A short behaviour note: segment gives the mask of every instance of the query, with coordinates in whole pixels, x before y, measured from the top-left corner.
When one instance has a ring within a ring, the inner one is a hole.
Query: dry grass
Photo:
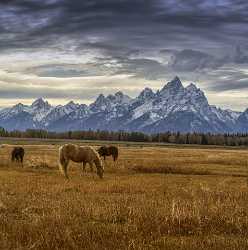
[[[9,154],[11,147],[6,146],[0,150],[0,249],[196,249],[248,249],[248,208],[247,163],[248,155],[246,150],[209,149],[177,149],[154,147],[120,147],[120,158],[115,166],[109,159],[105,167],[106,173],[102,181],[96,175],[89,172],[82,174],[76,164],[71,164],[69,171],[70,181],[65,180],[59,173],[57,169],[57,145],[25,145],[26,153],[23,169],[17,164],[11,164],[9,160]]]

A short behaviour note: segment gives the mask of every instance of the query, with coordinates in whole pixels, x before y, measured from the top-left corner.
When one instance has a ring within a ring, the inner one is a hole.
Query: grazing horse
[[[67,178],[68,178],[67,172],[67,168],[70,160],[74,162],[81,163],[83,163],[83,168],[85,171],[85,167],[87,163],[89,163],[92,170],[93,168],[93,164],[95,164],[97,171],[97,175],[101,178],[103,178],[103,174],[104,170],[102,162],[99,155],[96,150],[92,147],[88,146],[80,146],[72,144],[65,144],[59,148],[59,168],[62,174]]]
[[[100,156],[105,158],[104,159],[105,161],[106,157],[107,156],[111,156],[112,154],[113,161],[116,161],[118,158],[118,147],[114,146],[103,146],[101,147],[97,150]]]
[[[23,148],[21,147],[14,147],[11,153],[11,158],[12,162],[16,161],[17,162],[21,162],[23,165],[23,159],[25,152]]]

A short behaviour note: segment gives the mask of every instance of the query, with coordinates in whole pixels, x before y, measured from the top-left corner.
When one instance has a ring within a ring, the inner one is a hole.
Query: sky
[[[204,91],[210,103],[219,107],[242,111],[248,107],[248,0],[110,0],[0,0],[0,107],[6,107],[21,102],[29,105],[34,99],[42,97],[54,105],[63,104],[71,100],[81,103],[90,104],[100,93],[107,94],[121,91],[135,98],[143,88],[149,87],[156,91],[176,76],[180,77],[185,86],[192,82]]]

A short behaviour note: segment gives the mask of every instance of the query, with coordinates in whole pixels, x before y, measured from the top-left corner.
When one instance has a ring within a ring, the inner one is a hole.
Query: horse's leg
[[[21,154],[20,158],[22,169],[23,167],[23,156]]]
[[[19,164],[20,162],[20,156],[18,154],[16,160]]]
[[[69,163],[69,159],[64,155],[63,148],[60,148],[59,151],[59,169],[62,174],[68,179],[67,170],[68,165]]]
[[[69,178],[67,173],[68,163],[69,165],[69,160],[65,160],[64,167],[64,173],[66,178],[68,179]]]
[[[12,153],[11,157],[11,161],[14,162],[15,158],[14,154]]]
[[[68,179],[69,179],[67,172],[67,168],[69,163],[69,160],[68,159],[64,159],[64,160],[59,162],[59,168],[62,174]]]
[[[86,172],[86,168],[87,162],[83,161],[81,166],[82,168],[82,173],[85,173]],[[83,174],[82,175],[83,177]]]
[[[84,160],[83,165],[83,172],[87,171],[86,170],[86,164],[87,164]]]
[[[86,172],[86,165],[87,163],[86,162],[82,162],[81,166],[80,164],[82,172],[81,170],[80,173],[81,171],[81,176],[83,176],[83,172]]]
[[[92,173],[93,171],[93,163],[91,162],[89,163],[91,170]]]

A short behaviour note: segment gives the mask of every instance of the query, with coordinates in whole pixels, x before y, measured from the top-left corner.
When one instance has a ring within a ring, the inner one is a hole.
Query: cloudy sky
[[[184,85],[193,82],[205,92],[211,104],[236,110],[243,110],[248,107],[248,0],[90,0],[0,0],[0,107],[12,105],[18,102],[29,104],[36,98],[43,97],[53,104],[65,103],[71,99],[81,103],[91,103],[99,93],[109,94],[121,90],[134,98],[144,87],[150,87],[155,90],[159,89],[176,75],[180,77]]]

